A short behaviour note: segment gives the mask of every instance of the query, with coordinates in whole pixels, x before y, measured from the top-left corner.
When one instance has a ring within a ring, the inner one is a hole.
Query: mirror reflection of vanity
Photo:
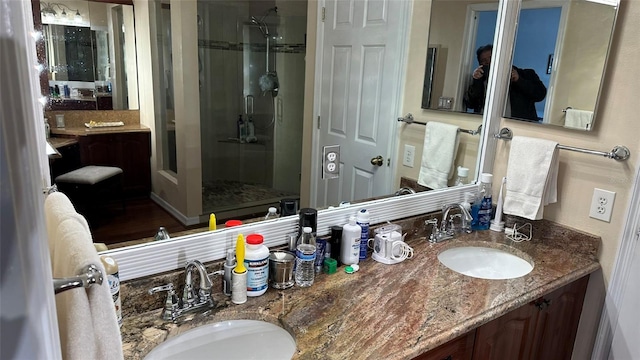
[[[617,11],[617,3],[610,1],[589,1],[585,0],[551,1],[525,0],[519,13],[516,38],[511,60],[513,65],[521,69],[533,69],[548,91],[544,99],[534,103],[539,117],[533,121],[541,124],[563,126],[569,129],[590,131],[593,127],[593,121],[583,120],[584,116],[594,119]],[[429,53],[423,93],[423,108],[447,111],[473,112],[463,101],[466,91],[472,81],[472,73],[478,66],[476,51],[480,46],[492,43],[498,2],[492,2],[435,0],[432,4],[429,44]],[[511,115],[510,104],[507,100],[503,116],[510,119],[532,121],[531,119],[520,119]],[[465,24],[463,28],[452,24]]]
[[[57,0],[40,2],[40,16],[42,27],[44,54],[46,69],[43,73],[47,80],[41,79],[42,92],[47,95],[48,100],[46,110],[122,110],[138,108],[137,70],[135,56],[135,30],[133,26],[133,5],[89,1]]]
[[[173,243],[173,239],[110,251],[123,266],[132,272],[124,278],[129,278],[166,270],[168,265],[158,263],[152,255],[161,253],[171,259],[194,256],[205,257],[204,261],[221,258],[225,247],[233,233],[230,229],[222,229],[211,232],[205,232],[184,237],[184,241]],[[319,229],[325,229],[332,225],[344,223],[346,218],[360,208],[365,207],[375,214],[374,222],[390,220],[438,210],[443,203],[458,202],[462,200],[464,192],[473,189],[476,185],[469,185],[454,188],[450,188],[404,196],[375,200],[342,208],[328,209],[319,211]],[[297,216],[290,216],[273,221],[247,224],[240,228],[234,228],[233,232],[239,231],[244,233],[259,232],[265,236],[267,247],[284,243],[283,234],[294,231],[297,224]],[[485,135],[481,141],[489,147],[495,147],[495,141],[490,134],[497,132],[499,118],[484,123]],[[478,172],[491,171],[493,158],[484,151],[485,157],[481,159]],[[505,19],[505,23],[498,24],[498,29],[503,29],[508,23],[516,24],[517,16],[510,15]],[[463,73],[460,61],[452,61],[447,55],[446,65],[460,68],[457,73]],[[505,96],[507,82],[496,85],[496,94]],[[472,55],[465,63],[470,69],[476,61],[474,51]],[[194,249],[201,251],[205,243],[218,245],[206,248],[203,253],[195,254]],[[504,55],[502,60],[507,70],[510,66],[511,59]],[[433,109],[424,111],[425,116],[442,112]],[[432,16],[437,17],[435,4],[448,2],[437,0],[433,2],[434,10]],[[455,87],[462,77],[457,77],[452,80]],[[439,52],[446,55],[449,50]],[[448,74],[444,80],[449,81]],[[467,13],[463,6],[462,12]],[[449,114],[452,109],[446,109]],[[476,117],[468,114],[464,116]],[[452,32],[456,29],[448,29]],[[459,54],[458,59],[463,57]]]

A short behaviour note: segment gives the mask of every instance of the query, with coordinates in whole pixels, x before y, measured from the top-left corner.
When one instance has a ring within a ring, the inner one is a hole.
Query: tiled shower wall
[[[298,192],[300,165],[304,75],[304,63],[306,20],[306,1],[289,1],[278,4],[271,2],[244,2],[198,1],[198,40],[200,83],[200,99],[203,181],[228,180],[262,184],[281,190]],[[257,81],[266,71],[266,41],[257,27],[249,23],[250,15],[260,19],[268,8],[278,5],[278,15],[270,14],[263,20],[268,24],[271,34],[278,38],[271,46],[270,68],[277,71],[281,90],[275,100],[270,94],[262,95]],[[244,98],[248,95],[254,95],[254,120],[258,142],[250,144],[240,144],[232,140],[237,137],[237,121],[239,114],[246,121]]]

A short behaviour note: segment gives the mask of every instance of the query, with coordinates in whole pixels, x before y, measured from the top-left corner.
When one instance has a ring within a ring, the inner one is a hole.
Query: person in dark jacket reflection
[[[522,69],[512,65],[511,76],[511,82],[509,88],[509,99],[505,116],[532,121],[539,121],[535,107],[535,103],[543,100],[547,94],[547,89],[533,69]],[[465,94],[464,103],[467,109],[473,109],[474,113],[483,113],[486,91],[486,87],[492,55],[492,45],[480,46],[476,52],[479,65],[474,71],[472,75],[472,82]]]

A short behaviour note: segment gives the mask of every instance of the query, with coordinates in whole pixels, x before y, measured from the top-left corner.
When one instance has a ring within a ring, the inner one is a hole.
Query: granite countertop
[[[311,288],[270,289],[262,296],[250,299],[243,305],[234,305],[219,290],[214,294],[218,308],[207,314],[197,314],[177,325],[160,319],[160,305],[152,309],[140,306],[134,311],[125,311],[122,332],[125,359],[141,359],[155,346],[168,338],[203,324],[232,319],[251,319],[268,321],[280,325],[296,338],[297,350],[294,359],[410,359],[438,346],[558,288],[593,272],[600,268],[596,256],[601,238],[543,220],[534,223],[533,240],[529,242],[513,243],[502,233],[479,231],[437,244],[429,244],[422,231],[410,230],[406,240],[415,250],[415,257],[395,265],[379,264],[370,258],[360,263],[360,271],[347,275],[341,266],[336,274],[319,274]],[[468,245],[495,247],[513,252],[535,264],[532,272],[520,278],[505,280],[487,280],[468,277],[448,269],[438,261],[437,254],[449,248]],[[122,291],[130,292],[127,297],[162,304],[162,295],[148,295],[145,291],[154,286],[164,285],[162,276],[123,285]],[[414,222],[412,229],[423,229],[422,220]],[[123,307],[127,307],[128,300],[123,300]]]
[[[51,132],[52,135],[69,136],[81,136],[101,134],[116,133],[139,132],[150,132],[150,128],[144,125],[138,124],[125,124],[124,126],[106,127],[88,128],[85,126],[74,126],[62,128],[52,127]]]

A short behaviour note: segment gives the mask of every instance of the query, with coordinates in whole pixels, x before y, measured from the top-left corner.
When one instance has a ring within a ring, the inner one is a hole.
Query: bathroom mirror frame
[[[125,107],[119,106],[120,101],[114,98],[114,103],[118,108],[108,110],[139,110],[139,94],[136,56],[129,56],[129,62],[124,57],[124,48],[113,49],[116,44],[108,42],[109,57],[114,56],[119,60],[109,59],[112,66],[118,60],[123,75],[113,81],[112,86],[112,96],[116,96],[120,93],[124,93]],[[90,29],[92,33],[105,32],[109,38],[108,31],[97,29],[92,24],[91,9],[103,5],[121,6],[119,11],[122,16],[121,25],[131,29],[125,35],[123,31],[124,42],[131,41],[135,50],[135,37],[133,0],[80,0],[87,3],[88,18],[85,23],[78,25]],[[42,96],[46,98],[45,111],[78,110],[98,110],[98,101],[93,107],[89,108],[85,105],[80,104],[81,98],[73,98],[66,104],[61,103],[54,107],[53,103],[59,103],[50,95],[49,75],[48,67],[40,72],[40,87]],[[43,23],[43,17],[41,13],[41,2],[50,3],[45,0],[32,0],[32,7],[34,30],[44,33],[44,25],[70,26],[70,24]],[[46,40],[43,35],[40,41],[36,41],[36,51],[39,63],[44,64],[49,64]],[[98,90],[98,83],[105,83],[102,87],[106,89],[106,81],[94,79],[94,89]],[[92,73],[96,76],[96,64],[94,63]],[[111,25],[100,24],[100,27],[111,27]],[[123,41],[119,46],[125,46]],[[66,80],[72,82],[75,80]],[[82,101],[87,103],[90,101]]]
[[[585,131],[591,131],[596,118],[598,106],[601,94],[602,86],[606,77],[606,66],[610,51],[611,44],[615,33],[615,24],[619,12],[620,0],[583,0],[586,2],[599,3],[613,7],[614,12],[610,30],[607,26],[608,32],[604,30],[603,34],[609,35],[605,45],[604,39],[600,47],[605,47],[604,56],[604,60],[602,64],[598,64],[598,69],[602,66],[599,76],[596,80],[595,76],[592,82],[597,83],[597,93],[594,100],[593,109],[593,121],[591,127]],[[561,21],[559,25],[557,43],[559,44],[562,39],[562,36],[567,26],[566,21],[569,11],[566,9],[577,0],[556,1],[534,0],[525,0],[519,3],[520,9],[516,18],[519,24],[519,15],[521,9],[529,9],[553,7],[562,7]],[[560,62],[556,60],[551,62],[552,68],[551,76],[544,110],[544,121],[537,124],[550,126],[551,125],[561,128],[564,126],[551,119],[547,119],[552,112],[558,112],[554,103],[557,98],[554,86],[554,82],[562,75],[558,72]],[[450,79],[438,80],[442,75],[436,75],[437,79],[433,79],[443,83],[455,83],[457,88],[457,93],[452,95],[457,96],[464,93],[464,88],[467,82],[463,76],[466,68],[471,64],[477,66],[477,62],[475,58],[475,49],[468,50],[470,45],[466,44],[461,54],[460,66],[454,67],[460,71],[457,79]],[[438,104],[438,99],[431,98],[430,102],[424,99],[425,94],[423,92],[423,106],[420,106],[425,110],[447,111],[451,112],[452,110],[435,108]],[[481,2],[483,3],[471,4],[477,12],[490,9],[492,3]],[[454,108],[453,112],[462,113],[470,113],[461,108],[462,104],[462,99],[457,97],[454,101]],[[506,119],[520,121],[524,120],[506,116],[506,105],[500,116]],[[466,38],[461,41],[464,44],[473,40],[467,38],[470,30],[466,29],[462,35]],[[517,44],[514,43],[512,51],[509,55],[510,59],[514,57]],[[433,46],[431,34],[429,36],[429,47]],[[429,88],[429,84],[425,83],[428,79],[425,77],[424,89]],[[563,51],[557,45],[554,54],[558,51]],[[427,103],[431,103],[431,107],[426,107]],[[584,46],[590,48],[590,46]]]
[[[115,258],[119,265],[121,281],[124,281],[182,268],[187,260],[196,258],[204,262],[223,259],[226,249],[232,248],[238,233],[247,234],[258,232],[265,236],[265,246],[272,247],[287,244],[285,235],[297,231],[298,217],[294,215],[277,219],[264,221],[176,238],[101,252]],[[372,214],[370,223],[375,224],[423,214],[440,210],[445,204],[462,202],[465,192],[477,190],[476,185],[472,184],[444,189],[369,201],[339,208],[318,210],[318,236],[327,235],[331,225],[347,223],[349,217],[361,208],[367,208]],[[507,78],[503,71],[495,71],[490,76],[489,81],[492,91],[488,94],[482,134],[482,143],[478,159],[478,173],[492,171],[495,156],[497,139],[492,135],[498,132],[500,124],[500,113],[504,105]],[[513,45],[513,35],[520,1],[501,0],[498,11],[498,29],[495,34],[494,51],[492,66],[497,69],[509,69],[509,52]]]

